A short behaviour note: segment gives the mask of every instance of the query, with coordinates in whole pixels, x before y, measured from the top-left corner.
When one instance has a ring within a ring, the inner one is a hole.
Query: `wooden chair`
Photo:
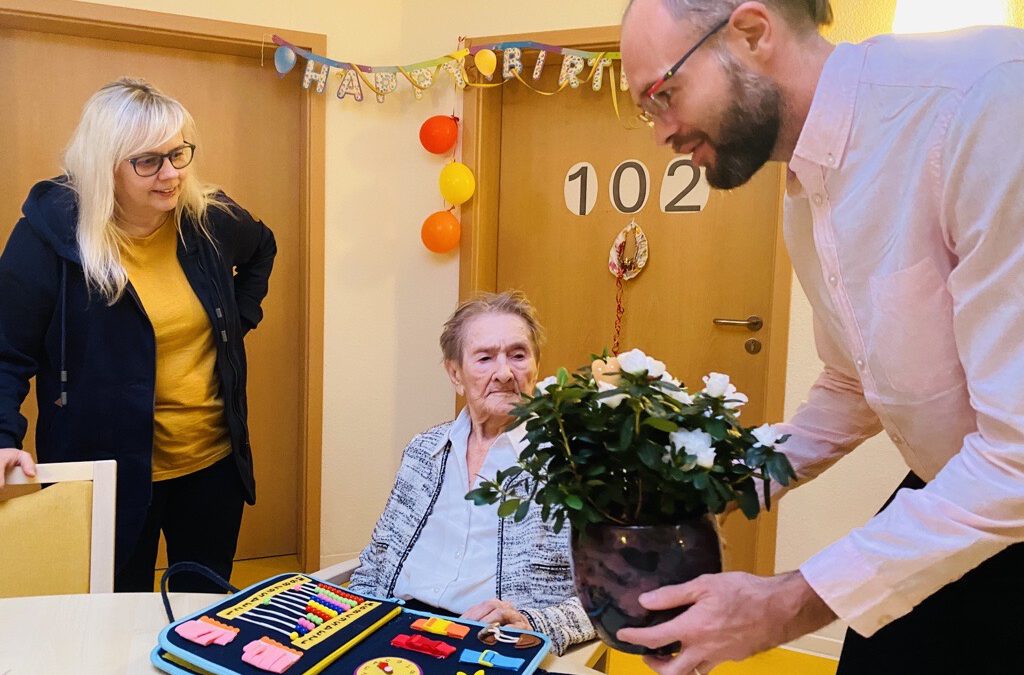
[[[37,476],[30,478],[18,467],[9,470],[5,477],[6,486],[22,486],[36,484],[54,484],[47,488],[0,501],[0,597],[11,597],[76,593],[108,593],[113,592],[116,470],[116,462],[112,460],[90,462],[74,462],[37,465]],[[25,490],[5,487],[0,494]]]
[[[571,647],[562,656],[558,658],[560,663],[571,664],[596,670],[603,673],[607,673],[607,664],[608,648],[602,642],[596,640]],[[337,585],[342,585],[348,583],[353,573],[359,566],[359,560],[355,558],[346,560],[313,573],[312,576]]]

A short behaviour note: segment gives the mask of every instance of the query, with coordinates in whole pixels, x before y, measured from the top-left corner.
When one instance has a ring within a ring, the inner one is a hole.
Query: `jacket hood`
[[[80,263],[79,249],[76,238],[77,220],[77,198],[75,192],[69,185],[66,176],[38,182],[31,190],[22,208],[25,218],[35,232],[54,249],[59,256],[76,263]]]

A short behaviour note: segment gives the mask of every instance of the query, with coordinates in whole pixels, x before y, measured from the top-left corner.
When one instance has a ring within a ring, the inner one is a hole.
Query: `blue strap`
[[[236,593],[240,590],[212,570],[205,566],[194,562],[180,562],[172,565],[162,575],[160,584],[162,599],[168,621],[173,623],[175,619],[169,602],[167,586],[170,577],[180,572],[191,572],[200,574],[231,593]]]

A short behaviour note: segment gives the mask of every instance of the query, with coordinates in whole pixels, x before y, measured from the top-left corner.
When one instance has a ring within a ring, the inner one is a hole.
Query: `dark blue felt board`
[[[476,651],[490,649],[506,656],[525,659],[519,675],[533,671],[549,648],[549,641],[544,635],[537,634],[543,641],[541,645],[528,649],[520,649],[500,643],[490,648],[477,640],[475,628],[462,641],[412,630],[411,625],[416,619],[432,615],[404,610],[400,614],[365,639],[324,670],[324,674],[352,674],[357,667],[368,660],[385,657],[401,657],[416,663],[423,669],[424,675],[455,675],[459,670],[473,674],[480,666],[460,663],[458,658],[464,648]],[[295,574],[285,574],[270,578],[247,588],[217,604],[171,624],[160,634],[160,647],[203,669],[221,673],[236,673],[240,675],[265,675],[265,671],[250,666],[241,660],[244,645],[266,636],[290,647],[290,642],[285,636],[242,620],[227,620],[216,616],[218,612],[235,605],[263,589]],[[398,605],[392,602],[368,598],[381,602],[381,606],[357,620],[338,634],[305,651],[305,655],[286,672],[290,674],[301,673],[315,666],[350,639],[374,623]],[[201,616],[208,616],[240,630],[231,644],[204,647],[184,639],[173,630],[174,626]],[[458,650],[446,659],[437,659],[415,652],[395,648],[390,645],[391,639],[402,633],[413,635],[418,634],[454,645]],[[484,669],[495,674],[514,675],[511,670]],[[465,625],[481,627],[474,622],[458,621]]]

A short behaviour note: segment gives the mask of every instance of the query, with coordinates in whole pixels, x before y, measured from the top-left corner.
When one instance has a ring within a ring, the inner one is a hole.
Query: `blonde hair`
[[[460,363],[462,358],[465,326],[475,317],[486,314],[507,314],[520,317],[527,325],[535,360],[540,360],[540,348],[544,340],[544,331],[538,320],[536,310],[521,290],[509,290],[501,293],[482,293],[462,303],[445,323],[440,339],[440,344],[445,362]]]
[[[85,104],[80,121],[64,153],[63,170],[69,185],[76,193],[78,210],[76,237],[87,287],[113,304],[120,298],[128,282],[127,274],[121,260],[120,248],[128,239],[116,224],[118,208],[115,197],[115,170],[119,163],[134,155],[165,143],[180,133],[189,142],[196,143],[196,130],[194,120],[182,104],[142,79],[123,77],[102,87]],[[228,207],[216,199],[217,187],[200,182],[192,170],[182,177],[179,198],[173,214],[176,229],[180,232],[182,217],[186,216],[197,225],[201,234],[212,242],[206,211],[212,206],[228,211]]]

